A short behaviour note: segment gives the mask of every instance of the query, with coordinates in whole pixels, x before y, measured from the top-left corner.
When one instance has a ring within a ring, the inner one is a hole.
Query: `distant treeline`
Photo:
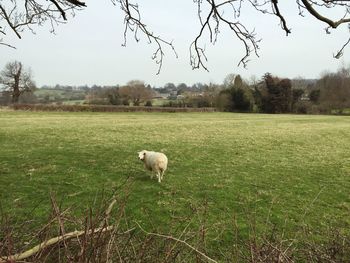
[[[247,84],[239,75],[235,77],[231,85],[219,93],[219,99],[216,107],[221,110],[227,111],[250,112],[275,113],[292,113],[315,114],[349,114],[350,104],[350,69],[342,69],[335,73],[326,73],[320,80],[309,81],[301,79],[295,80],[291,80],[286,78],[282,79],[267,73],[263,76],[262,80],[252,85]]]
[[[199,83],[189,86],[184,83],[177,84],[168,83],[161,87],[156,88],[146,84],[142,81],[134,80],[123,86],[81,86],[77,87],[57,85],[53,87],[46,86],[31,92],[24,92],[19,99],[20,104],[78,104],[97,105],[138,106],[141,111],[153,111],[148,108],[156,105],[155,111],[168,111],[159,107],[174,108],[212,108],[219,111],[240,112],[271,113],[332,114],[350,114],[350,68],[343,68],[334,73],[326,73],[319,79],[294,79],[280,78],[267,72],[260,80],[253,79],[249,81],[242,79],[240,75],[229,74],[221,85],[211,83],[207,84]],[[11,91],[0,92],[0,104],[11,104]],[[132,107],[129,111],[137,111]],[[62,108],[69,109],[69,105]],[[80,108],[90,110],[93,108]],[[73,106],[73,110],[79,110]]]

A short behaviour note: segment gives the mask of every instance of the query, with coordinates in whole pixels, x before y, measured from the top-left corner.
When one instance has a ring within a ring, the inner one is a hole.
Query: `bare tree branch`
[[[163,64],[164,54],[165,56],[163,49],[165,45],[171,48],[177,58],[178,56],[172,41],[165,40],[159,36],[155,35],[153,32],[149,31],[145,24],[141,21],[141,16],[138,5],[129,2],[129,0],[113,0],[113,3],[119,3],[122,10],[125,14],[124,21],[125,26],[124,33],[124,41],[123,46],[126,46],[127,40],[127,35],[129,31],[133,32],[136,43],[140,41],[139,36],[140,31],[148,40],[149,44],[155,43],[156,49],[151,58],[159,65],[158,68],[157,75],[159,74]]]
[[[109,227],[101,228],[97,228],[92,230],[88,230],[87,233],[85,230],[81,231],[75,231],[67,233],[63,235],[58,236],[45,241],[34,247],[22,253],[17,254],[6,257],[0,257],[0,263],[12,262],[22,260],[32,256],[48,247],[56,244],[62,242],[64,242],[71,239],[76,238],[83,235],[88,235],[102,233],[113,230],[114,226],[107,226]]]
[[[337,28],[339,25],[350,22],[350,18],[348,19],[344,19],[344,18],[337,21],[334,21],[322,15],[317,11],[313,8],[312,3],[316,3],[308,0],[301,0],[303,4],[309,13],[315,17],[318,20],[322,21],[326,23],[331,27],[333,28]],[[349,2],[347,1],[333,1],[329,0],[329,1],[326,0],[322,1],[329,4],[331,3],[336,4],[334,3],[339,3],[340,5],[344,5],[344,2]]]
[[[300,11],[300,15],[303,15],[301,9],[302,8],[304,9],[318,20],[323,22],[330,26],[326,30],[327,33],[330,33],[330,28],[336,29],[338,27],[343,24],[348,24],[348,28],[350,24],[350,1],[344,0],[323,0],[319,2],[317,0],[313,1],[307,0],[296,0]],[[343,17],[337,20],[333,20],[323,15],[317,10],[312,6],[321,7],[328,9],[332,8],[341,7],[345,8]],[[348,46],[350,42],[350,37],[343,45],[339,51],[337,51],[336,55],[333,55],[334,58],[338,59],[343,56],[344,49]]]
[[[9,44],[2,42],[4,40],[0,39],[0,45],[2,45],[10,48],[17,49],[15,47]]]
[[[229,19],[224,17],[222,9],[226,7],[230,7],[236,15],[234,16],[239,16],[241,5],[239,4],[238,8],[234,8],[233,4],[237,0],[231,0],[223,2],[217,4],[215,0],[205,0],[209,5],[209,11],[204,21],[202,17],[200,17],[201,24],[202,26],[199,33],[195,39],[192,43],[190,47],[190,63],[193,69],[197,69],[201,67],[207,71],[209,71],[205,64],[207,62],[207,58],[205,54],[205,48],[199,46],[199,42],[203,35],[205,30],[209,31],[209,39],[210,43],[215,44],[218,35],[220,31],[220,24],[222,23],[227,26],[238,39],[243,43],[245,50],[245,55],[241,59],[238,64],[239,65],[241,64],[245,67],[248,61],[248,57],[250,56],[251,52],[254,52],[257,57],[258,55],[258,43],[261,41],[256,38],[254,31],[249,32],[248,30],[241,22],[229,20]],[[201,15],[200,9],[202,2],[201,0],[194,0],[197,2],[198,10],[198,14]],[[214,21],[214,26],[211,25],[211,21]]]
[[[80,7],[86,7],[86,6],[85,2],[83,2],[76,0],[65,0],[75,6]]]
[[[64,20],[67,20],[65,11],[64,11],[60,5],[54,0],[48,0],[54,4],[61,14]]]
[[[252,53],[258,57],[260,39],[256,37],[255,29],[248,29],[240,19],[243,8],[252,8],[263,14],[276,16],[279,20],[283,31],[288,35],[291,33],[287,18],[284,13],[278,0],[193,0],[197,8],[197,14],[200,24],[200,28],[189,47],[190,59],[190,64],[193,70],[201,68],[208,71],[205,43],[205,37],[208,37],[209,43],[214,45],[218,38],[221,28],[227,27],[233,36],[242,43],[245,52],[238,65],[246,66]],[[73,14],[87,5],[79,0],[49,0],[40,2],[39,0],[1,0],[0,7],[0,34],[4,36],[0,40],[0,45],[12,48],[14,47],[6,42],[7,31],[12,31],[21,40],[23,30],[29,30],[33,32],[35,27],[47,23],[52,26],[50,31],[54,32],[56,26],[60,23],[65,23],[68,19],[69,14]],[[178,58],[173,41],[167,40],[152,31],[142,20],[139,5],[131,0],[111,0],[113,4],[119,6],[124,14],[124,30],[123,34],[124,40],[123,47],[127,44],[128,33],[132,35],[137,43],[141,37],[145,37],[149,43],[155,46],[152,57],[158,66],[157,75],[161,71],[165,55],[165,49],[169,47],[174,54]],[[299,15],[303,16],[307,13],[311,14],[313,18],[328,25],[327,32],[331,28],[335,29],[344,24],[350,23],[350,0],[294,0],[299,9]],[[341,10],[343,14],[342,18],[332,19],[329,11],[334,9]],[[341,56],[350,41],[347,41],[333,57],[337,58]]]
[[[79,236],[85,236],[96,235],[98,239],[102,234],[106,232],[115,231],[118,229],[118,225],[107,226],[110,215],[113,208],[117,202],[116,195],[114,195],[106,210],[103,215],[103,219],[101,222],[100,227],[96,228],[92,227],[89,229],[85,229],[80,231],[76,231],[65,233],[64,226],[63,218],[62,217],[63,213],[60,211],[55,199],[54,195],[51,193],[50,197],[53,210],[56,219],[57,219],[60,230],[60,235],[49,239],[44,241],[28,250],[24,252],[8,256],[0,256],[0,263],[19,261],[33,256],[48,247],[59,243],[63,243],[66,248],[66,252],[68,252],[68,246],[66,242],[72,239],[76,239],[79,241]],[[135,230],[135,228],[132,228],[122,233],[118,233],[118,235],[122,235],[126,234]],[[128,183],[129,179],[125,182]],[[69,258],[66,259],[70,262]]]
[[[32,27],[42,25],[47,22],[51,24],[52,30],[50,31],[54,31],[54,25],[63,22],[67,20],[67,11],[73,12],[80,9],[82,7],[86,6],[84,2],[73,0],[48,0],[46,4],[39,3],[37,0],[26,0],[22,1],[12,0],[0,4],[0,23],[4,23],[5,26],[0,26],[0,33],[6,36],[5,29],[7,24],[20,40],[21,38],[21,34],[26,28],[34,32]]]
[[[280,12],[278,4],[278,0],[272,0],[273,10],[274,8],[274,14],[280,18],[282,26],[282,28],[286,33],[287,37],[291,32],[291,31],[287,26],[286,20],[285,19]]]
[[[3,6],[0,3],[0,8],[1,14],[6,21],[7,23],[15,33],[20,40],[21,38],[21,37],[17,30],[15,24],[14,26],[9,16]],[[11,14],[12,12],[15,9],[12,9]]]
[[[194,251],[210,262],[218,263],[217,262],[217,261],[204,254],[204,253],[200,251],[191,245],[187,243],[187,242],[171,236],[161,234],[150,232],[147,231],[142,228],[141,225],[136,222],[135,222],[142,231],[148,235],[156,236],[167,239],[170,239],[183,244],[190,248],[190,249]]]
[[[343,52],[345,48],[350,42],[350,37],[347,41],[342,47],[336,54],[335,56],[334,54],[334,58],[338,59],[343,56]]]

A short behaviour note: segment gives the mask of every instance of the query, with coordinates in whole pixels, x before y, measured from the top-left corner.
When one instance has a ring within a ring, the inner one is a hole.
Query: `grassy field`
[[[67,101],[63,101],[62,104],[67,105],[81,105],[86,101],[84,100],[69,100]]]
[[[50,192],[54,192],[64,207],[72,206],[77,214],[82,214],[102,192],[106,194],[111,193],[129,177],[133,182],[127,205],[127,214],[130,219],[137,221],[149,228],[153,227],[164,232],[175,218],[190,217],[196,207],[206,207],[205,219],[210,226],[207,231],[213,238],[213,247],[220,246],[225,251],[225,243],[232,239],[232,232],[220,230],[230,228],[234,219],[243,236],[249,234],[249,226],[253,220],[257,231],[265,231],[267,227],[275,226],[288,237],[292,237],[300,226],[309,225],[315,230],[315,238],[323,239],[322,232],[334,228],[344,232],[350,230],[350,118],[334,116],[272,115],[217,113],[63,113],[18,112],[2,110],[0,114],[0,187],[1,213],[11,214],[18,222],[32,216],[37,222],[45,222],[50,211]],[[137,152],[143,149],[162,151],[169,157],[169,167],[161,184],[151,180],[137,157]]]

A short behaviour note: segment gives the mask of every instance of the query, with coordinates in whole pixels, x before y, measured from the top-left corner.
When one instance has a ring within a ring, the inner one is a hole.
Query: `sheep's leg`
[[[149,167],[145,164],[144,165],[145,169],[152,172],[150,174],[150,179],[153,179],[154,175],[151,168]]]
[[[161,173],[161,180],[163,180],[164,170],[162,170]]]
[[[158,182],[161,183],[161,178],[162,180],[160,172],[158,170],[157,174]]]

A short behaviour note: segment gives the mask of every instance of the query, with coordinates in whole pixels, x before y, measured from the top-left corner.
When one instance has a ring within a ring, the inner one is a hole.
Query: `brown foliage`
[[[153,97],[154,92],[150,87],[146,87],[144,83],[142,81],[134,80],[133,81],[129,81],[126,86],[124,86],[119,89],[119,94],[121,97],[131,101],[132,102],[134,106],[138,106],[143,102],[149,100]]]

